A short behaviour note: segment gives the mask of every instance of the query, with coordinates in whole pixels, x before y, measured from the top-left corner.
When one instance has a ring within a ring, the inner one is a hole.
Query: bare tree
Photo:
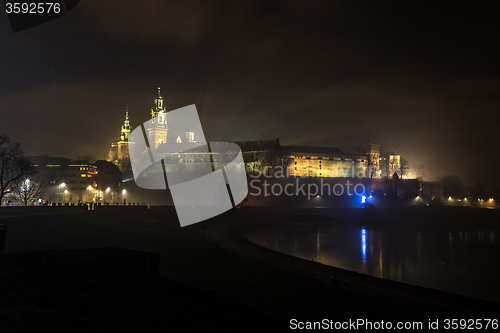
[[[19,143],[13,143],[8,136],[2,133],[0,136],[0,206],[5,199],[5,195],[12,192],[16,184],[24,178],[33,174],[34,172],[30,162],[25,158],[23,152]]]
[[[39,199],[42,193],[43,187],[41,182],[36,174],[35,174],[30,177],[24,177],[14,185],[12,187],[12,191],[14,196],[16,200],[20,202],[22,205],[27,206],[33,203],[38,199]]]
[[[409,170],[409,164],[407,160],[403,158],[401,158],[400,163],[400,167],[399,165],[400,171],[399,169],[401,178],[404,178],[407,174],[408,176]]]

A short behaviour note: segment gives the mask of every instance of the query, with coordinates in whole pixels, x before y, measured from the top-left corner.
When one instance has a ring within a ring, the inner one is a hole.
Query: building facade
[[[278,138],[274,140],[265,140],[241,142],[236,143],[241,147],[246,165],[247,172],[251,174],[269,174],[286,169],[287,176],[307,177],[348,178],[352,177],[363,178],[383,178],[381,167],[390,158],[393,167],[389,170],[397,170],[398,166],[394,161],[399,161],[399,155],[394,154],[386,156],[380,154],[380,144],[371,144],[360,145],[357,154],[344,153],[340,149],[331,147],[299,146],[281,146]]]
[[[96,181],[98,171],[96,166],[84,161],[77,161],[65,158],[58,158],[43,156],[28,157],[38,174],[38,178],[43,184],[43,192],[40,196],[44,198],[46,204],[82,204],[101,201],[104,195],[102,189],[100,189]]]

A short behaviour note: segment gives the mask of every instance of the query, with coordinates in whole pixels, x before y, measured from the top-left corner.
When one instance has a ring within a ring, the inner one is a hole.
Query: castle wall
[[[288,172],[290,176],[313,177],[365,177],[367,170],[366,162],[363,159],[337,158],[300,157],[292,157],[290,165],[288,167]]]

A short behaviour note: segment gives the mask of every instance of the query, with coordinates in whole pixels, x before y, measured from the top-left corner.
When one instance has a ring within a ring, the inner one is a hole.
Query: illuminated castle
[[[296,177],[333,178],[365,177],[370,178],[390,177],[396,172],[400,178],[400,155],[394,152],[384,154],[380,154],[380,144],[368,144],[360,145],[356,154],[345,153],[337,148],[330,147],[298,146],[292,145],[288,146],[280,144],[279,139],[267,140],[236,142],[242,150],[247,172],[251,174],[271,174],[278,169],[286,169],[288,175]]]
[[[363,173],[363,177],[371,178],[392,177],[396,172],[400,178],[400,155],[394,152],[384,154],[380,154],[380,145],[371,143],[358,146],[358,153],[346,154],[337,148],[329,147],[294,146],[282,146],[278,140],[265,140],[241,142],[235,142],[241,148],[248,173],[271,172],[277,166],[287,169],[290,176],[311,177],[327,177],[331,178],[358,177]],[[176,170],[180,168],[186,170],[195,170],[209,158],[207,152],[192,150],[200,144],[195,141],[195,133],[190,127],[178,128],[174,126],[170,129],[167,122],[167,111],[159,88],[150,113],[153,126],[146,128],[149,143],[153,153],[166,153],[166,142],[179,144],[179,152],[187,152],[175,154],[169,161],[164,161],[166,170]],[[118,166],[123,173],[131,170],[129,150],[134,149],[134,143],[128,140],[131,130],[131,126],[127,109],[125,120],[121,130],[121,134],[117,142],[112,144],[108,160]],[[211,157],[212,163],[216,162],[218,158]]]
[[[195,143],[195,133],[186,128],[186,130],[175,128],[169,129],[167,122],[166,111],[162,97],[160,93],[160,88],[158,87],[157,97],[155,99],[154,107],[151,111],[151,116],[153,120],[153,127],[147,129],[150,145],[153,141],[155,150],[162,144],[169,142],[170,144],[174,139],[177,144],[188,143]]]
[[[195,133],[188,128],[182,129],[169,129],[166,115],[167,111],[158,86],[157,95],[154,101],[154,106],[151,110],[151,117],[153,121],[153,127],[147,129],[147,133],[150,144],[154,143],[154,151],[162,144],[174,141],[179,144],[192,144],[196,143],[195,138]],[[121,129],[121,133],[117,142],[112,144],[109,152],[108,161],[113,163],[119,167],[122,172],[131,171],[129,150],[134,149],[134,143],[128,141],[131,130],[128,108],[127,108],[125,120]]]

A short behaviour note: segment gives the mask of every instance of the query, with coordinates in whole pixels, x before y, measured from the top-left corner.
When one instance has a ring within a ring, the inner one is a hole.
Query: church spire
[[[154,114],[153,118],[154,117],[158,117],[159,113],[161,112],[165,112],[164,104],[163,103],[163,99],[160,93],[160,87],[158,87],[157,97],[155,99],[155,106],[153,110]]]
[[[163,99],[161,96],[160,91],[160,87],[158,87],[157,96],[155,99],[155,102],[154,107],[151,111],[151,115],[153,119],[153,124],[157,127],[167,128],[166,114],[166,110],[163,103]]]
[[[120,140],[123,141],[127,141],[130,134],[131,127],[130,124],[128,110],[128,105],[126,108],[126,115],[125,119],[124,124],[121,128],[121,133]]]

